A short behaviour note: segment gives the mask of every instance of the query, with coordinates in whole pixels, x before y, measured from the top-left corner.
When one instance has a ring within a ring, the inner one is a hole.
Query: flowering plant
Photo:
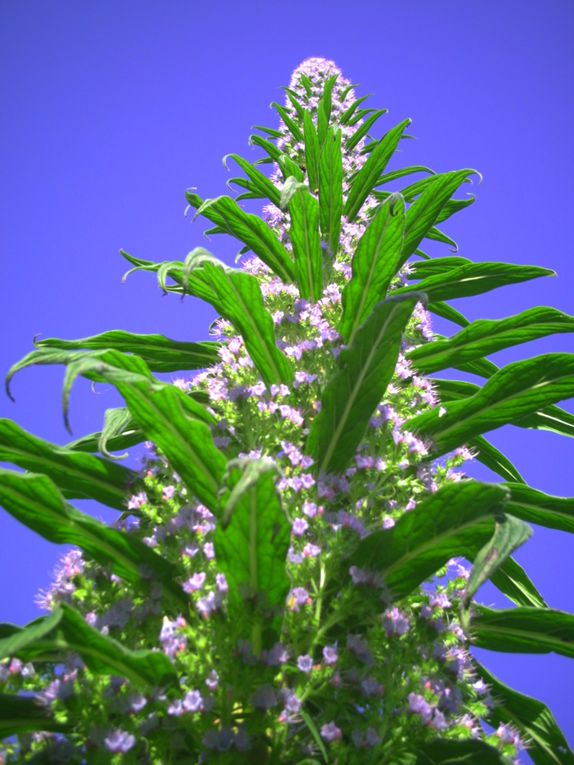
[[[538,337],[574,330],[574,319],[552,308],[538,307],[501,320],[470,322],[445,301],[552,274],[548,269],[494,262],[474,263],[454,255],[433,259],[420,248],[426,240],[455,244],[438,226],[474,200],[451,198],[476,171],[435,172],[420,166],[386,170],[410,123],[407,119],[374,141],[368,133],[386,110],[367,109],[333,62],[309,58],[293,73],[278,127],[250,138],[266,155],[255,164],[229,154],[245,175],[232,180],[242,194],[205,200],[188,191],[188,205],[241,243],[242,268],[232,268],[198,247],[182,262],[153,263],[122,253],[136,271],[154,271],[164,292],[200,297],[219,312],[209,342],[195,343],[116,331],[77,340],[45,339],[7,375],[33,364],[65,364],[64,415],[68,423],[68,395],[77,376],[116,386],[126,407],[107,411],[102,431],[60,447],[37,438],[6,419],[0,422],[0,460],[12,462],[27,472],[0,471],[0,502],[7,512],[50,541],[77,546],[63,557],[52,587],[39,598],[50,614],[24,627],[0,625],[0,731],[5,739],[2,763],[259,763],[263,765],[489,763],[517,762],[520,749],[527,746],[536,765],[574,763],[574,756],[546,706],[507,687],[470,655],[472,644],[496,650],[574,654],[574,616],[550,609],[512,554],[532,533],[526,521],[572,532],[574,499],[549,496],[528,486],[512,463],[482,435],[506,423],[571,435],[574,418],[555,404],[574,394],[574,357],[555,352],[498,368],[484,356]],[[87,496],[119,510],[118,520],[108,527],[75,509],[67,500]],[[475,602],[475,594],[490,579],[516,606],[494,611]],[[116,453],[144,441],[148,451],[141,474],[122,466]],[[504,480],[498,483],[470,481],[460,469],[469,459],[478,459]],[[486,379],[480,385],[431,376],[451,367]],[[431,312],[462,328],[449,338],[436,335],[430,327]],[[262,219],[243,210],[238,200],[266,199]],[[166,384],[151,374],[203,370]],[[258,166],[272,163],[270,176]]]

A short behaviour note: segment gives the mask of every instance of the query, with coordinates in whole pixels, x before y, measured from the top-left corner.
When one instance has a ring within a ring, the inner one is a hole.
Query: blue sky
[[[190,249],[205,242],[202,225],[184,217],[184,190],[193,185],[204,198],[226,193],[222,156],[233,151],[253,160],[257,155],[246,143],[254,125],[275,126],[275,114],[268,108],[301,60],[314,54],[335,60],[362,94],[373,93],[371,106],[389,108],[384,130],[410,116],[415,139],[402,146],[401,164],[427,164],[438,172],[472,166],[484,175],[475,204],[443,227],[459,243],[461,255],[475,261],[496,260],[553,267],[558,275],[459,302],[468,318],[499,318],[536,305],[550,305],[572,314],[574,269],[570,239],[574,154],[571,149],[574,4],[566,0],[466,0],[412,0],[408,3],[367,0],[360,3],[326,2],[168,2],[79,3],[6,1],[0,7],[0,146],[3,180],[0,186],[0,258],[3,317],[0,356],[2,373],[32,349],[33,336],[75,338],[119,328],[141,333],[158,332],[177,339],[204,340],[214,312],[195,301],[162,296],[151,277],[139,273],[121,284],[126,267],[118,249],[149,260],[182,259]],[[33,601],[38,589],[47,585],[60,551],[0,513],[0,621],[23,623],[39,615]],[[507,427],[492,436],[534,487],[557,495],[574,496],[573,443],[556,435]],[[548,702],[570,739],[574,741],[570,699],[574,666],[561,656],[488,656],[484,661],[505,681]],[[16,404],[0,397],[0,413],[41,437],[61,444],[69,440],[60,412],[62,369],[45,367],[22,371],[13,382]],[[553,608],[574,611],[573,539],[537,527],[533,538],[517,555]],[[75,436],[99,430],[104,410],[119,403],[112,391],[91,392],[89,383],[79,382],[71,396],[71,421]],[[498,364],[540,353],[574,350],[574,339],[559,335],[494,357]],[[240,247],[217,236],[206,246],[230,263]],[[78,506],[110,520],[114,515],[92,504],[77,502]],[[502,604],[492,590],[484,589],[484,602]],[[129,464],[138,465],[137,449]]]

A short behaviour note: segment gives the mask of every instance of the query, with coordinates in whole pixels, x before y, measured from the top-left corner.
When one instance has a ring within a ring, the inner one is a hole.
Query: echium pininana
[[[406,423],[431,412],[449,417],[435,386],[416,365],[422,348],[434,341],[426,295],[407,286],[414,266],[401,257],[403,242],[429,237],[450,241],[433,227],[446,200],[471,172],[462,170],[440,206],[422,221],[405,218],[405,196],[358,187],[356,181],[375,152],[392,154],[409,121],[389,132],[379,144],[366,144],[372,118],[362,111],[350,84],[332,62],[312,57],[294,71],[278,130],[257,141],[276,162],[269,178],[233,154],[250,179],[240,179],[244,198],[269,196],[262,215],[274,245],[228,197],[204,202],[191,193],[187,200],[223,231],[246,241],[241,270],[231,270],[199,248],[183,263],[156,265],[127,256],[137,269],[157,271],[164,290],[202,296],[219,308],[208,369],[168,385],[150,382],[143,366],[121,354],[121,344],[98,356],[97,345],[76,345],[95,351],[91,380],[116,382],[133,415],[132,433],[145,432],[149,454],[114,529],[161,555],[176,576],[171,590],[146,563],[140,573],[146,587],[135,587],[112,563],[75,549],[64,556],[52,587],[40,597],[39,604],[58,615],[72,652],[59,659],[39,651],[26,662],[14,655],[0,664],[0,688],[4,694],[35,691],[49,708],[54,726],[22,734],[5,746],[0,762],[11,763],[45,752],[44,762],[95,763],[336,763],[340,765],[429,762],[434,742],[476,742],[473,756],[517,758],[525,743],[511,724],[483,727],[494,706],[489,686],[475,668],[468,645],[469,571],[458,557],[441,556],[440,519],[484,501],[499,509],[506,496],[501,489],[467,481],[459,468],[475,454],[465,443],[432,456],[433,439]],[[82,630],[70,609],[82,613],[91,634],[118,641],[126,651],[115,665],[104,647],[82,652]],[[157,681],[138,674],[138,661],[159,656]],[[472,559],[478,550],[461,526],[459,555]],[[174,425],[170,437],[155,437],[155,417]],[[159,404],[147,421],[141,402],[148,391]],[[476,514],[483,540],[493,518]],[[425,168],[391,173],[380,185]],[[289,254],[281,269],[273,265],[280,251]],[[469,202],[451,202],[450,214]]]

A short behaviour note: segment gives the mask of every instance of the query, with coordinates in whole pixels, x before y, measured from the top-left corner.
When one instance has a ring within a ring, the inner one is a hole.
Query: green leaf
[[[488,719],[492,726],[511,723],[517,727],[523,739],[528,740],[528,754],[536,765],[574,765],[574,755],[549,709],[541,701],[521,693],[509,687],[493,675],[483,666],[475,660],[474,667],[479,676],[489,685],[494,702],[493,708],[489,710]]]
[[[341,131],[331,129],[327,135],[320,156],[319,192],[320,225],[323,239],[327,243],[330,254],[334,258],[337,254],[339,247],[339,241],[341,226],[341,219],[343,207],[343,173],[341,147]]]
[[[524,483],[524,479],[510,460],[482,436],[476,436],[469,440],[467,445],[476,454],[476,459],[504,479]]]
[[[434,301],[427,309],[432,313],[448,320],[460,326],[464,327],[468,326],[470,322],[459,312],[447,303],[440,301]]]
[[[159,651],[143,650],[129,650],[117,641],[103,635],[96,629],[89,626],[81,614],[65,603],[61,603],[49,617],[35,621],[12,636],[0,641],[0,657],[16,656],[25,661],[33,661],[36,655],[55,650],[78,653],[89,669],[98,674],[125,677],[141,688],[155,688],[170,685],[178,686],[177,675],[171,662],[166,655]]]
[[[306,164],[309,186],[314,193],[318,193],[319,189],[319,162],[320,154],[318,137],[311,113],[307,110],[304,111],[304,133]]]
[[[494,748],[479,740],[458,741],[438,738],[423,744],[419,749],[413,765],[511,765],[511,761]]]
[[[294,280],[293,266],[290,255],[280,242],[271,228],[257,216],[244,212],[234,200],[227,196],[222,196],[204,201],[195,194],[186,191],[186,198],[190,205],[197,209],[196,216],[202,215],[212,221],[225,232],[241,241],[247,246],[284,281],[289,283]]]
[[[332,106],[332,91],[338,77],[338,75],[334,75],[325,81],[323,93],[318,105],[318,136],[320,148],[322,147],[326,139],[328,132]]]
[[[257,164],[260,164],[264,162],[277,162],[279,157],[281,156],[281,152],[274,143],[256,134],[254,134],[249,137],[248,145],[253,146],[257,146],[265,151],[269,157],[264,160],[258,160]]]
[[[496,519],[494,533],[490,540],[475,555],[473,565],[465,590],[465,599],[467,603],[472,599],[480,587],[491,577],[516,549],[525,543],[532,534],[532,529],[522,521],[510,515],[505,515]]]
[[[324,743],[311,716],[302,708],[299,713],[301,716],[323,758],[323,763],[328,763],[329,759],[327,751]],[[315,760],[306,760],[298,765],[302,765],[306,762],[310,765],[313,763],[320,765],[319,761]]]
[[[145,440],[145,436],[135,423],[127,408],[115,408],[106,410],[104,417],[104,426],[102,431],[88,435],[67,444],[65,448],[77,451],[90,452],[98,451],[112,459],[119,460],[129,455],[112,455],[110,451],[118,451],[139,444]]]
[[[360,326],[370,315],[375,305],[385,297],[389,285],[396,271],[401,252],[405,221],[405,206],[401,195],[394,195],[379,207],[377,213],[368,226],[359,241],[352,262],[352,278],[345,286],[342,293],[342,314],[338,330],[347,342],[351,342]]]
[[[407,353],[407,357],[420,372],[426,374],[450,367],[488,355],[502,349],[510,347],[552,334],[574,331],[574,318],[552,308],[536,307],[525,311],[517,315],[498,320],[480,320],[473,322],[462,331],[450,338],[427,343]]]
[[[429,303],[481,294],[503,286],[517,283],[544,276],[552,276],[556,273],[548,269],[537,267],[494,262],[472,264],[458,267],[444,273],[424,279],[416,284],[394,290],[392,295],[407,294],[412,291],[426,292]]]
[[[388,109],[375,110],[362,125],[349,137],[345,143],[345,150],[350,151],[355,148],[358,143],[365,137],[378,119],[382,116],[388,113]]]
[[[275,466],[262,460],[231,462],[221,491],[218,515],[221,519],[215,531],[214,544],[219,569],[225,574],[229,587],[229,597],[232,608],[244,611],[246,602],[252,602],[261,617],[270,610],[275,633],[280,629],[281,615],[290,584],[286,569],[286,558],[290,541],[291,529],[275,487]],[[254,650],[257,656],[261,645],[263,623],[257,619],[254,635]]]
[[[574,498],[567,498],[559,496],[548,495],[529,486],[518,483],[509,482],[504,485],[510,490],[510,497],[507,511],[526,521],[546,527],[574,533]]]
[[[134,334],[118,330],[114,330],[90,337],[73,340],[65,340],[54,338],[44,339],[35,343],[38,348],[73,350],[99,350],[114,349],[124,353],[133,353],[141,357],[153,372],[172,372],[182,370],[192,370],[205,368],[217,363],[220,359],[218,353],[221,343],[213,342],[178,342],[157,334]]]
[[[449,257],[439,258],[433,258],[429,260],[416,262],[405,265],[406,270],[408,267],[409,279],[422,279],[446,273],[456,267],[468,265],[473,262],[468,259],[454,255]]]
[[[476,604],[470,623],[470,638],[472,643],[478,647],[502,652],[539,654],[552,652],[569,657],[574,658],[574,615],[557,610],[529,607],[518,607],[508,610],[493,610]]]
[[[274,102],[269,105],[275,109],[296,142],[302,142],[304,139],[300,129],[288,112],[286,108]]]
[[[227,170],[227,162],[228,158],[233,159],[245,173],[248,177],[250,182],[249,186],[257,196],[256,198],[267,198],[272,203],[278,206],[280,196],[280,192],[274,184],[260,171],[250,163],[238,155],[231,152],[223,158],[223,163]]]
[[[382,397],[393,374],[399,351],[403,331],[420,296],[404,301],[387,300],[380,303],[374,308],[369,317],[356,333],[352,343],[339,356],[335,372],[324,388],[321,399],[321,410],[314,419],[308,439],[307,450],[316,460],[318,470],[326,473],[343,471],[352,458],[368,426],[369,419]]]
[[[355,219],[364,202],[371,192],[377,181],[396,149],[405,129],[411,124],[411,120],[407,119],[386,133],[370,154],[368,158],[351,183],[344,211],[350,223]]]
[[[296,191],[289,201],[289,210],[291,222],[289,235],[292,244],[295,263],[296,282],[298,286],[301,297],[312,302],[318,301],[322,294],[323,266],[321,244],[319,233],[319,204],[316,198],[310,194],[307,187],[303,186]]]
[[[276,345],[274,324],[272,318],[265,307],[258,279],[247,273],[237,270],[225,270],[206,262],[201,268],[216,298],[213,304],[223,317],[228,319],[242,335],[249,355],[267,385],[283,383],[288,385],[293,377],[294,371],[291,363]]]
[[[39,731],[64,732],[71,728],[68,724],[56,721],[53,717],[48,706],[36,696],[28,696],[0,693],[0,739],[26,732]]]
[[[502,593],[514,603],[518,605],[529,606],[540,608],[546,608],[547,604],[524,570],[512,557],[506,559],[502,565],[491,576],[491,581]]]
[[[459,401],[451,401],[438,408],[407,421],[405,428],[410,431],[416,431],[421,438],[432,440],[432,456],[439,456],[463,444],[469,439],[519,419],[557,401],[574,396],[574,355],[555,353],[509,364],[491,377],[474,395]]]
[[[91,455],[79,453],[38,438],[22,429],[15,423],[6,419],[0,419],[0,462],[10,462],[26,470],[47,474],[68,498],[93,498],[111,507],[125,511],[126,503],[126,496],[130,488],[139,478],[137,473],[114,463]]]
[[[10,515],[49,541],[58,544],[76,544],[95,560],[104,565],[110,566],[114,573],[131,584],[140,587],[147,587],[144,575],[146,568],[159,581],[180,609],[185,608],[187,602],[181,589],[176,583],[177,570],[173,565],[149,548],[139,539],[97,521],[66,503],[52,480],[44,475],[14,473],[6,470],[0,470],[0,503]]]
[[[347,125],[360,105],[366,101],[370,97],[371,93],[367,95],[355,100],[343,113],[339,119],[340,125]]]
[[[425,166],[409,166],[411,167],[403,168],[383,175],[377,180],[376,186],[380,186],[403,177],[420,172],[428,173],[432,175],[435,174],[433,170]]]
[[[452,557],[467,553],[488,540],[494,529],[494,517],[500,517],[508,499],[508,491],[501,486],[464,480],[457,483],[444,485],[435,493],[425,498],[411,511],[400,518],[393,528],[375,532],[362,539],[348,561],[349,565],[353,565],[380,573],[391,597],[396,600],[407,595],[425,580],[431,576]]]
[[[439,221],[438,219],[441,211],[452,195],[469,176],[477,172],[471,169],[462,170],[433,175],[418,182],[419,186],[424,187],[424,191],[408,209],[401,265],[411,256],[428,233]],[[404,196],[408,199],[405,189]]]

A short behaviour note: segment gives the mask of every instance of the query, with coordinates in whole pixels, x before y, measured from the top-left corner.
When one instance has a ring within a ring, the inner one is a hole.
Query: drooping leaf
[[[0,693],[0,739],[26,732],[38,731],[55,732],[65,732],[71,727],[67,723],[59,722],[52,716],[50,707],[37,696],[28,696]]]
[[[265,307],[258,280],[249,274],[238,270],[224,270],[206,262],[202,267],[202,271],[216,297],[214,304],[218,311],[234,325],[243,337],[248,352],[266,384],[289,384],[293,377],[294,371],[290,362],[279,349],[276,344],[273,320]]]
[[[303,186],[292,195],[289,202],[289,210],[291,222],[289,235],[292,244],[295,263],[296,282],[298,286],[301,297],[312,302],[318,301],[322,295],[323,285],[323,262],[319,229],[319,204],[316,198],[310,194],[307,187]]]
[[[548,607],[542,596],[528,576],[523,568],[512,557],[508,557],[504,562],[491,576],[492,583],[508,598],[517,605],[530,606],[541,608]]]
[[[370,94],[367,95],[355,100],[342,114],[339,119],[340,124],[347,125],[353,117],[356,111],[362,103],[364,103],[370,96]]]
[[[150,583],[145,577],[151,573],[163,586],[166,592],[180,608],[185,608],[186,600],[181,589],[175,581],[177,572],[174,566],[156,553],[135,537],[101,523],[66,503],[52,480],[44,475],[14,473],[6,470],[0,470],[0,505],[13,517],[49,541],[58,544],[76,544],[91,557],[103,565],[110,566],[114,573],[134,586],[146,588]]]
[[[309,186],[310,190],[314,193],[319,193],[319,168],[320,154],[318,137],[314,123],[310,111],[305,110],[304,117],[304,132],[306,164]]]
[[[488,262],[460,266],[442,274],[423,279],[415,285],[411,285],[394,290],[392,295],[407,294],[412,291],[425,292],[428,296],[429,304],[442,301],[482,294],[502,286],[513,284],[544,276],[554,276],[555,272],[544,268],[532,266],[523,266],[505,263]]]
[[[275,487],[276,471],[274,466],[262,460],[254,460],[240,463],[231,463],[222,488],[218,513],[221,520],[215,529],[214,544],[219,569],[225,574],[229,587],[230,607],[244,612],[246,601],[254,605],[259,617],[270,613],[276,635],[280,627],[281,614],[290,585],[290,581],[286,571],[286,558],[290,540],[291,529]],[[263,623],[257,620],[258,628],[253,636],[255,642],[254,651],[261,648]]]
[[[489,685],[494,704],[489,711],[488,720],[494,726],[509,723],[517,727],[523,738],[528,740],[528,754],[536,765],[574,765],[574,755],[548,707],[539,700],[518,692],[503,683],[475,660],[474,668],[483,681]]]
[[[12,463],[28,471],[47,474],[67,498],[80,498],[89,497],[116,509],[125,510],[128,490],[138,479],[138,473],[114,463],[94,456],[73,451],[40,439],[22,429],[15,423],[6,419],[0,419],[0,461]]]
[[[303,142],[303,135],[299,127],[296,122],[291,116],[286,108],[273,101],[270,106],[276,110],[286,127],[289,131],[296,142]]]
[[[314,419],[308,439],[307,450],[315,458],[318,470],[328,473],[342,471],[352,458],[368,426],[369,419],[381,399],[392,376],[398,356],[403,331],[420,296],[405,300],[388,300],[380,303],[373,309],[369,317],[355,334],[353,341],[340,355],[337,361],[337,369],[324,388],[321,399],[321,410]]]
[[[453,255],[453,256],[441,258],[433,258],[429,260],[415,262],[407,264],[404,269],[408,269],[409,279],[422,279],[446,273],[456,267],[467,265],[473,263],[469,259]]]
[[[25,661],[33,661],[36,656],[55,651],[62,652],[78,653],[89,669],[98,674],[126,677],[138,687],[154,689],[178,684],[177,675],[169,658],[160,651],[142,650],[129,650],[117,641],[104,635],[98,630],[88,625],[81,614],[66,603],[61,603],[50,616],[33,622],[13,635],[0,641],[0,657],[15,656]]]
[[[284,281],[289,283],[294,280],[293,266],[291,258],[288,252],[277,238],[274,232],[265,222],[255,215],[247,213],[231,198],[227,196],[222,196],[204,201],[195,194],[186,191],[186,198],[190,205],[196,209],[196,215],[202,215],[212,221],[225,232],[241,241],[247,246]]]
[[[546,527],[574,533],[574,498],[549,495],[523,484],[508,481],[505,485],[510,491],[508,511],[517,517],[529,522]]]
[[[353,565],[380,573],[391,597],[396,600],[407,595],[427,578],[431,576],[452,557],[475,549],[492,535],[495,517],[502,517],[509,494],[505,487],[466,480],[457,483],[444,485],[435,493],[420,501],[416,508],[400,518],[393,528],[375,532],[362,539],[348,561],[349,566]]]
[[[526,542],[532,534],[532,529],[522,521],[505,513],[502,517],[496,519],[494,532],[491,538],[478,552],[474,558],[473,565],[465,590],[465,599],[468,603],[484,583],[490,579],[493,575],[515,550]]]
[[[405,218],[405,207],[401,195],[393,195],[380,207],[359,241],[352,262],[352,278],[345,286],[342,293],[342,314],[338,329],[345,340],[350,343],[360,326],[368,317],[377,303],[384,299],[389,285],[395,273],[400,257],[404,232]]]
[[[539,654],[552,652],[569,657],[574,657],[574,615],[559,610],[529,607],[518,607],[507,610],[495,610],[475,604],[470,624],[471,629],[470,636],[471,642],[478,647],[502,652]]]
[[[420,372],[426,374],[450,367],[488,355],[497,351],[555,333],[574,332],[574,318],[552,308],[536,307],[525,311],[517,315],[498,320],[480,320],[473,322],[462,331],[450,338],[437,340],[431,343],[427,343],[407,353],[407,357]]]
[[[476,436],[470,439],[467,444],[475,455],[476,459],[498,475],[506,480],[515,481],[525,483],[524,479],[510,460],[488,441],[483,436]]]
[[[407,430],[417,431],[420,437],[432,440],[432,452],[434,456],[439,456],[461,445],[471,438],[517,420],[555,402],[574,396],[574,354],[547,354],[523,361],[511,363],[497,372],[474,395],[459,401],[452,401],[443,405],[444,413],[436,409],[408,420],[405,426]]]
[[[425,166],[416,165],[404,168],[384,174],[378,179],[376,186],[380,186],[403,177],[413,174],[421,172],[427,173],[433,175],[435,174],[433,170]]]
[[[118,330],[114,330],[90,337],[73,340],[50,338],[35,342],[38,348],[73,350],[97,350],[114,349],[124,353],[133,353],[141,357],[153,372],[169,372],[200,369],[208,367],[220,361],[218,351],[222,344],[215,342],[178,342],[157,334],[134,334]]]
[[[328,249],[333,259],[338,253],[343,205],[343,173],[341,147],[341,131],[330,129],[327,135],[320,154],[319,191],[320,226],[323,240],[327,243]]]
[[[248,144],[251,146],[257,146],[265,151],[268,156],[264,159],[257,160],[256,164],[261,164],[265,163],[276,162],[280,156],[281,152],[274,143],[256,134],[254,134],[249,137]]]
[[[458,311],[447,303],[440,301],[436,301],[428,306],[428,310],[432,313],[448,320],[460,326],[464,327],[468,326],[470,322]]]
[[[411,120],[407,119],[386,133],[370,154],[368,158],[351,183],[344,211],[349,221],[354,221],[364,202],[371,192],[381,174],[384,170],[396,149],[405,129],[411,124]]]
[[[102,431],[85,436],[67,444],[65,448],[83,452],[94,452],[98,451],[112,459],[118,460],[127,457],[127,454],[121,455],[113,455],[109,452],[122,450],[145,441],[145,436],[135,423],[128,409],[121,407],[106,410],[104,417],[104,426]]]
[[[250,188],[257,194],[257,198],[266,198],[272,203],[278,206],[280,197],[280,192],[270,179],[262,173],[250,163],[238,155],[231,152],[223,158],[223,163],[227,170],[227,162],[228,158],[233,159],[245,173],[248,177],[250,182]]]
[[[502,755],[498,750],[482,741],[476,740],[459,741],[437,738],[422,745],[419,749],[413,765],[511,765],[511,761]]]

